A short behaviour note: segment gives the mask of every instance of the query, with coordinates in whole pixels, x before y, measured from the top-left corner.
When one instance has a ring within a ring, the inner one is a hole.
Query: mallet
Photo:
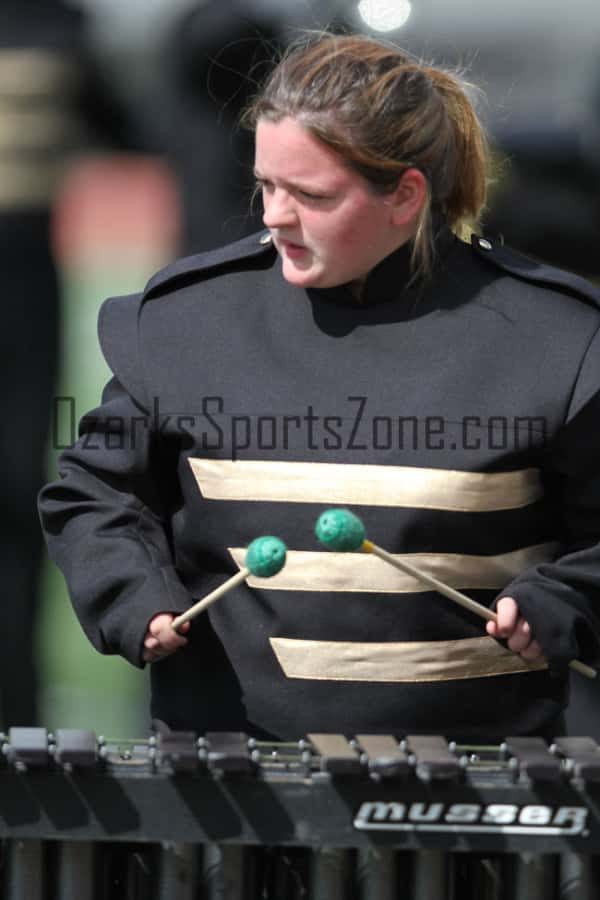
[[[320,515],[315,529],[318,540],[332,551],[345,552],[352,552],[360,550],[373,554],[398,569],[412,576],[433,589],[481,618],[492,621],[497,621],[497,615],[491,610],[443,582],[403,560],[398,559],[380,547],[367,540],[363,523],[355,514],[345,509],[330,509]],[[568,666],[589,678],[595,678],[597,673],[594,669],[578,660],[571,660]]]
[[[175,630],[188,621],[196,617],[219,598],[245,580],[248,575],[266,578],[276,575],[285,566],[287,547],[279,538],[271,536],[262,536],[251,542],[247,549],[245,559],[245,566],[237,573],[220,586],[192,606],[185,612],[172,621],[171,627]]]

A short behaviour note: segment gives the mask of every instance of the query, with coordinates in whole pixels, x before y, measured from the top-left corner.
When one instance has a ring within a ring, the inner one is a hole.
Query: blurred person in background
[[[241,17],[234,2],[209,2],[195,6],[185,12],[174,24],[165,46],[163,75],[168,101],[161,121],[163,128],[161,139],[166,155],[179,179],[183,217],[183,252],[191,253],[235,240],[260,228],[260,215],[249,208],[252,189],[251,166],[253,147],[252,136],[237,125],[240,112],[247,104],[255,81],[263,76],[277,38],[274,22]]]
[[[600,111],[588,109],[581,113],[578,121],[560,127],[540,121],[530,124],[528,128],[501,129],[495,136],[496,143],[509,160],[504,176],[498,186],[486,217],[487,227],[495,233],[504,235],[512,245],[533,256],[595,278],[599,278],[597,255],[600,232]]]
[[[59,309],[59,283],[51,246],[52,208],[67,164],[88,139],[107,139],[112,143],[137,145],[140,140],[127,134],[125,117],[108,93],[88,51],[83,13],[57,0],[2,0],[0,7],[0,263],[4,297],[1,335],[0,373],[3,395],[2,415],[0,419],[0,506],[2,510],[0,529],[0,625],[4,646],[0,659],[0,726],[31,725],[37,721],[37,676],[35,634],[42,542],[36,510],[36,495],[44,480],[47,442],[58,357]]]

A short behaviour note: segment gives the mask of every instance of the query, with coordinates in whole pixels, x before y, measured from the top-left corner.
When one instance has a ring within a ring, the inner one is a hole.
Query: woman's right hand
[[[144,637],[142,660],[147,663],[154,663],[170,655],[183,646],[187,645],[187,639],[184,635],[189,631],[190,623],[188,622],[181,625],[179,631],[175,631],[171,624],[175,618],[175,614],[165,613],[160,613],[150,620],[147,631]]]

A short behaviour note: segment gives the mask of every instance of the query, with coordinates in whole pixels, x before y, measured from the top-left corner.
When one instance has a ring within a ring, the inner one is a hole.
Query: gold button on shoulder
[[[478,243],[481,248],[485,250],[491,250],[492,248],[492,243],[487,239],[483,238],[479,238]]]
[[[272,235],[268,232],[261,236],[260,241],[259,241],[261,245],[266,245],[272,242]]]

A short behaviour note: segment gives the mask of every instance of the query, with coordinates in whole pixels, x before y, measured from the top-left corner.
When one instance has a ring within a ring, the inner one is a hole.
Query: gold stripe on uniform
[[[544,496],[539,471],[533,468],[502,473],[485,473],[415,467],[271,461],[222,460],[190,458],[190,464],[202,495],[207,499],[238,501],[258,501],[425,508],[462,512],[481,512],[519,508],[530,504]]]
[[[35,49],[17,49],[0,49],[0,96],[26,97],[41,96],[54,96],[57,91],[73,91],[82,83],[78,65],[66,58],[58,51]]]
[[[64,173],[64,162],[39,161],[32,163],[15,159],[9,160],[0,160],[0,210],[4,211],[13,209],[20,210],[25,208],[46,207],[52,202]]]
[[[0,152],[4,155],[12,152],[17,160],[22,160],[21,154],[23,150],[52,152],[76,144],[82,140],[82,131],[73,113],[64,105],[60,107],[48,109],[21,108],[5,109],[0,105]]]
[[[419,580],[398,570],[371,554],[288,550],[284,568],[276,575],[270,578],[248,577],[247,582],[251,587],[278,590],[328,592],[416,593],[431,590]],[[527,547],[508,553],[492,556],[453,554],[397,554],[395,558],[409,562],[418,568],[456,588],[469,589],[501,589],[526,568],[553,559],[557,550],[557,544],[547,543]],[[242,548],[229,548],[229,552],[240,569],[244,566],[246,550]]]
[[[483,637],[446,641],[420,642],[389,642],[377,643],[303,640],[273,637],[268,640],[286,677],[312,680],[403,683],[450,681],[512,674],[547,669],[546,659],[529,662],[500,645],[492,637]]]

